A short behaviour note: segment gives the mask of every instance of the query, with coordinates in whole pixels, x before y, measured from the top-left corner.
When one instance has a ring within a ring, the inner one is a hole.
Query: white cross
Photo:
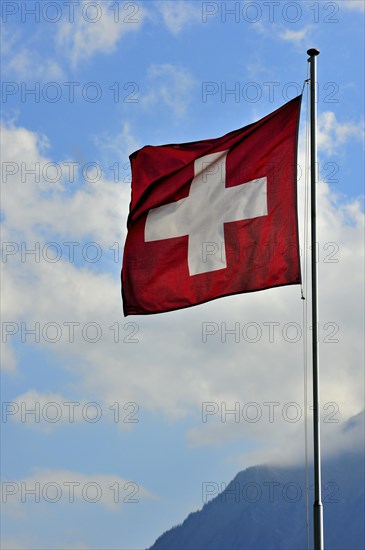
[[[260,178],[232,187],[226,187],[226,161],[228,150],[202,156],[194,161],[194,177],[192,181],[189,196],[175,202],[151,209],[148,213],[145,228],[145,242],[188,236],[188,266],[190,276],[222,269],[227,267],[226,260],[224,234],[224,223],[238,221],[267,215],[267,177]],[[209,254],[206,250],[217,251],[222,242],[222,254]]]

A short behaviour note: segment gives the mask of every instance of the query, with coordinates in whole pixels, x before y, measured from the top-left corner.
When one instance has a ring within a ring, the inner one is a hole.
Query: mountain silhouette
[[[201,510],[190,514],[181,525],[176,526],[159,537],[149,550],[305,550],[307,546],[305,500],[305,466],[288,467],[266,466],[254,466],[238,473],[225,489],[214,498],[205,504]],[[365,513],[364,506],[364,451],[362,440],[364,414],[360,413],[345,424],[341,431],[349,442],[354,435],[355,444],[332,457],[322,461],[322,496],[324,511],[324,524],[325,548],[329,550],[361,550],[365,549],[364,524]],[[312,469],[309,473],[309,545],[313,549],[312,530],[312,508],[313,502]],[[202,487],[206,492],[212,494],[216,485],[212,482]]]

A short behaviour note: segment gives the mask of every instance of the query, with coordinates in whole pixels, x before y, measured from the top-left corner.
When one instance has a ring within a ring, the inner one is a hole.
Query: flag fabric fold
[[[144,147],[130,155],[132,174],[132,191],[121,277],[124,316],[165,312],[192,306],[224,296],[301,283],[298,235],[296,177],[298,132],[301,95],[259,121],[218,138],[188,143]]]

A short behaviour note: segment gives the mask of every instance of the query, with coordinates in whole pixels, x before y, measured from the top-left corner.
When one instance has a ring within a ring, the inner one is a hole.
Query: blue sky
[[[363,410],[363,299],[363,98],[364,4],[361,0],[333,2],[202,2],[198,1],[86,2],[2,2],[2,289],[2,475],[3,479],[2,546],[7,549],[138,549],[150,546],[159,535],[202,506],[204,483],[227,484],[240,469],[263,462],[296,463],[303,460],[303,314],[299,287],[289,287],[222,299],[194,308],[156,316],[122,318],[119,278],[130,195],[129,153],[147,144],[175,143],[217,137],[261,118],[297,94],[307,76],[307,48],[320,48],[318,60],[319,166],[318,208],[321,395],[324,455],[332,454],[356,442],[345,438],[340,429],[349,417]],[[299,157],[300,168],[304,167],[306,95],[302,105]],[[299,208],[302,217],[304,177],[299,180]],[[238,417],[223,414],[230,409],[238,410]],[[223,332],[236,327],[236,338]],[[214,412],[203,421],[202,410]],[[205,335],[214,326],[217,334]]]

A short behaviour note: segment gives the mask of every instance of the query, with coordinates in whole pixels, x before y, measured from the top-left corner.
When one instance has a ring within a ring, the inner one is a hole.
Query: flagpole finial
[[[310,48],[312,49],[307,50],[307,54],[310,56],[315,56],[319,55],[320,51],[319,50],[315,48]]]

